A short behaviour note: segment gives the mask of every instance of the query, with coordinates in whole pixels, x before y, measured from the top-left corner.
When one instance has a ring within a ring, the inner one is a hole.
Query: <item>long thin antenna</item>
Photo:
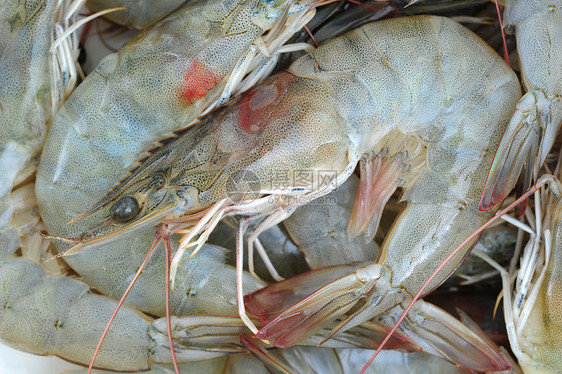
[[[496,9],[497,11],[500,28],[502,37],[504,52],[504,58],[508,66],[511,67],[509,57],[505,35],[503,25],[501,14],[498,2],[498,0],[495,0]]]
[[[123,294],[111,316],[100,338],[96,347],[88,368],[87,374],[91,374],[94,366],[95,361],[100,351],[102,344],[105,339],[110,328],[117,314],[131,290],[134,285],[139,277],[162,240],[160,229],[155,233],[151,246],[139,268]],[[179,370],[175,373],[179,374]]]

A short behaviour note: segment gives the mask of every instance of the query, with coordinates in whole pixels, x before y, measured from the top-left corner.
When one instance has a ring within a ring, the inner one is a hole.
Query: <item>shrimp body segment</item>
[[[0,183],[0,196],[8,195],[12,187],[28,179],[35,171],[38,162],[37,158],[47,131],[47,122],[53,114],[51,110],[51,94],[56,88],[51,83],[50,48],[58,12],[64,13],[64,9],[59,9],[56,1],[12,1],[2,0],[0,4],[0,170],[2,176]]]
[[[48,276],[40,265],[33,261],[23,258],[11,259],[0,259],[0,301],[4,306],[0,314],[0,339],[17,349],[40,355],[57,355],[73,362],[86,364],[93,353],[98,336],[104,329],[106,320],[115,307],[116,302],[106,297],[90,293],[88,286],[84,283],[72,278],[52,275]],[[147,333],[151,321],[145,316],[126,307],[119,317],[104,346],[97,364],[101,368],[128,370],[145,370],[149,368],[149,351],[157,345]]]

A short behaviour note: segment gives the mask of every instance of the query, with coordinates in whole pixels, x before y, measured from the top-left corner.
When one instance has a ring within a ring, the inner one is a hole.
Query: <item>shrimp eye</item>
[[[140,210],[139,204],[136,198],[129,196],[124,197],[116,201],[110,209],[110,215],[113,220],[117,222],[124,223],[128,222],[132,220],[139,214]]]

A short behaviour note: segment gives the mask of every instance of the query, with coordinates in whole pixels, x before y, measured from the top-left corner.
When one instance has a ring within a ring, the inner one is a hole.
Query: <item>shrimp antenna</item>
[[[360,374],[364,374],[369,365],[370,365],[388,341],[409,312],[416,301],[420,299],[420,297],[438,273],[445,267],[447,263],[455,257],[463,248],[466,245],[483,232],[487,228],[507,213],[523,202],[547,183],[551,177],[550,175],[543,175],[533,187],[520,197],[485,223],[460,244],[437,268],[430,276],[422,286],[405,309],[401,316],[366,364],[361,371]]]
[[[139,268],[123,294],[109,320],[98,342],[88,368],[87,374],[91,374],[96,359],[107,334],[119,310],[139,277],[161,242],[164,242],[166,267],[166,319],[168,334],[168,339],[172,361],[176,374],[180,374],[176,359],[173,341],[171,325],[170,298],[170,273],[171,251],[170,235],[171,231],[167,224],[161,224],[155,234],[151,246]]]
[[[501,14],[498,2],[498,0],[495,0],[495,4],[497,12],[500,28],[501,32],[504,51],[504,58],[508,66],[511,67],[509,57],[505,35]]]

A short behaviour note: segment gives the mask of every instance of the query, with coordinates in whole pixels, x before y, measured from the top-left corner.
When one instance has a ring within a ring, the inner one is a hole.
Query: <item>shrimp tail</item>
[[[511,366],[502,356],[498,347],[484,335],[483,331],[477,331],[478,327],[465,313],[461,314],[464,324],[448,313],[432,304],[418,300],[399,329],[402,334],[422,346],[425,351],[442,356],[465,370],[482,372],[508,370]],[[395,323],[391,312],[388,318],[389,323]],[[401,308],[395,308],[397,315],[401,312]],[[434,353],[431,349],[435,349],[439,353]]]
[[[277,282],[270,285],[245,296],[245,305],[248,312],[259,317],[264,323],[268,323],[272,321],[284,311],[296,304],[326,284],[334,281],[354,271],[359,267],[360,263],[331,266],[297,275],[280,282]]]
[[[388,309],[396,304],[397,293],[385,287],[375,286],[378,280],[385,285],[389,280],[390,272],[378,264],[372,264],[358,263],[355,270],[338,278],[319,288],[300,301],[285,310],[260,330],[256,336],[263,340],[274,341],[274,345],[278,347],[287,347],[298,343],[329,325],[332,331],[325,340],[329,339],[335,332],[344,331],[369,319],[369,310],[388,303]],[[326,273],[326,279],[345,269],[338,266],[312,271],[299,277],[295,277],[278,284],[271,292],[274,297],[283,294],[278,290],[284,287],[295,289],[294,293],[286,292],[288,297],[282,301],[275,299],[281,306],[290,305],[298,293],[308,288],[314,288],[315,281],[321,278],[318,274]],[[265,289],[255,296],[249,295],[247,308],[250,312],[259,314],[260,307],[255,306],[255,302],[266,299]],[[345,319],[334,326],[333,321],[341,317]],[[352,311],[350,318],[345,314]],[[310,283],[306,279],[313,279]],[[304,284],[309,284],[309,286],[300,286]]]
[[[374,304],[381,304],[389,298],[398,298],[406,293],[401,290],[388,290],[384,298],[375,296],[377,288],[385,288],[380,286],[362,290],[359,282],[355,283],[356,278],[366,280],[365,273],[374,279],[378,273],[382,276],[376,280],[384,283],[385,271],[380,265],[366,265],[357,263],[355,272],[336,279],[280,313],[279,310],[290,304],[306,289],[313,288],[314,283],[324,276],[327,280],[332,275],[344,271],[352,265],[328,267],[297,276],[257,291],[247,296],[245,300],[247,311],[260,317],[267,325],[260,330],[256,336],[261,339],[272,340],[275,347],[285,348],[304,341],[312,334],[318,333],[324,335],[325,329],[332,329],[320,344],[328,343],[335,334],[357,324],[357,319],[369,314],[370,295],[374,300]],[[387,349],[415,347],[437,356],[445,358],[468,370],[485,371],[507,370],[510,366],[501,355],[498,348],[477,331],[464,325],[451,315],[429,303],[418,301],[401,326],[398,337],[393,337],[394,341]],[[375,325],[378,332],[385,331],[392,326],[404,310],[401,304],[394,301],[392,306],[373,320],[356,327]],[[368,348],[374,348],[381,343],[384,334],[375,335]],[[275,312],[267,309],[269,305],[275,305]],[[344,335],[338,334],[334,339],[339,339]],[[348,283],[348,287],[340,287],[343,283]],[[357,297],[360,292],[368,296]],[[311,279],[310,286],[306,279]]]
[[[507,197],[518,178],[526,163],[524,180],[528,183],[531,179],[535,179],[541,166],[544,162],[553,144],[562,120],[562,106],[560,101],[549,101],[541,91],[533,90],[526,93],[519,102],[515,111],[504,133],[494,158],[482,196],[480,203],[480,210],[487,211],[493,208]]]

